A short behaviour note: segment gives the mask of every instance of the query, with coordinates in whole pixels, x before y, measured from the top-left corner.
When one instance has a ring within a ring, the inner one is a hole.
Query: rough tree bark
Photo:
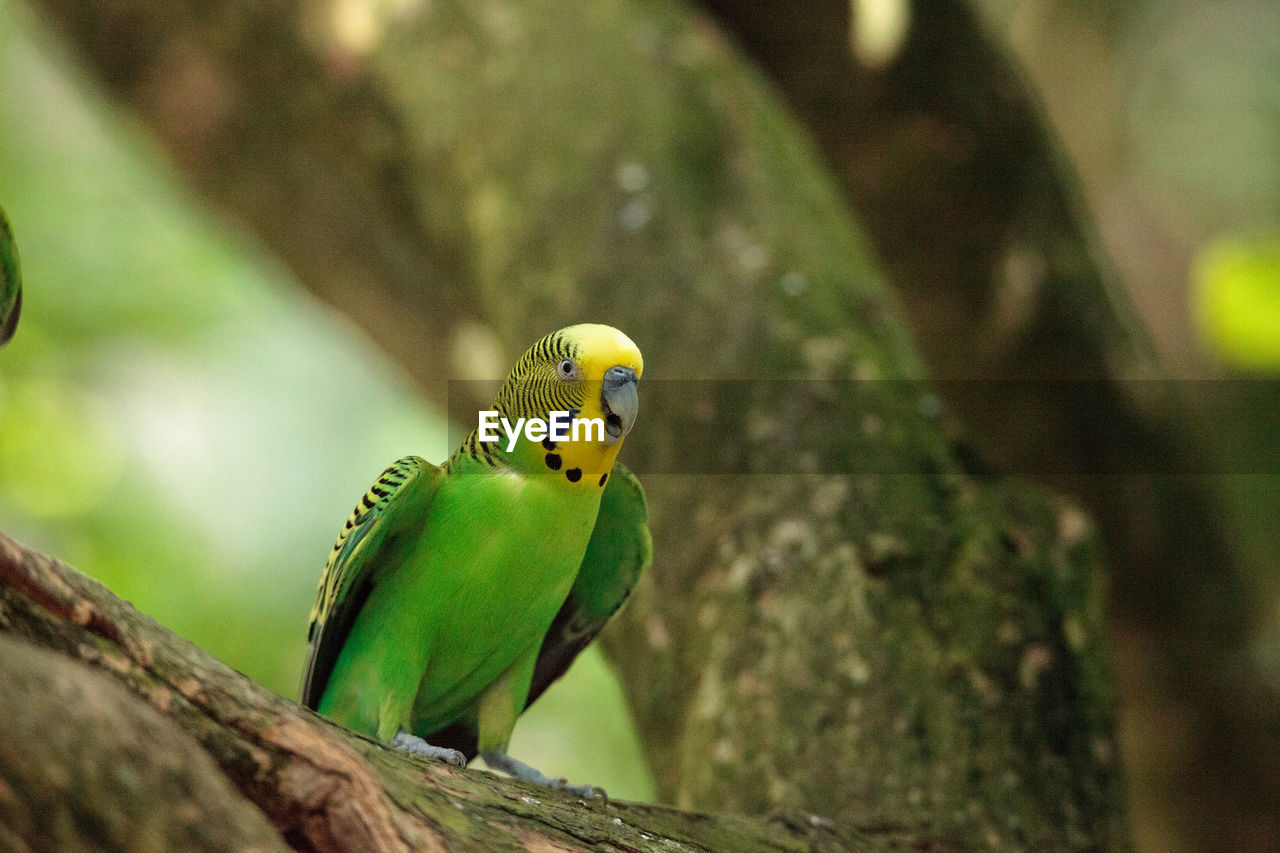
[[[869,253],[833,185],[768,91],[706,20],[668,3],[445,3],[373,6],[361,28],[335,28],[330,7],[118,0],[87,4],[46,0],[41,4],[110,87],[134,106],[208,196],[252,225],[314,291],[354,317],[443,402],[447,375],[492,377],[533,336],[573,320],[608,321],[628,331],[646,352],[646,419],[626,450],[650,492],[658,562],[609,639],[664,799],[689,807],[757,813],[802,807],[854,826],[881,819],[978,844],[1051,849],[1124,847],[1123,812],[1103,654],[1097,541],[1080,511],[1034,488],[967,478],[953,458],[928,385],[890,380],[924,373]]]

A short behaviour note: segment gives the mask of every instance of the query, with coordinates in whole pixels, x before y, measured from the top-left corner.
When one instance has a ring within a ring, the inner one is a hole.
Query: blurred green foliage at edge
[[[1193,295],[1201,337],[1221,362],[1230,367],[1250,371],[1280,372],[1280,234],[1252,239],[1243,237],[1221,238],[1210,243],[1198,253],[1194,269]]]

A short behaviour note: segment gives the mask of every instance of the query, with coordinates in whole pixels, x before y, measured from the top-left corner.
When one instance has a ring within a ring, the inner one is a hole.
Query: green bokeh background
[[[309,297],[266,253],[228,224],[211,218],[136,124],[105,102],[22,5],[0,0],[0,199],[14,227],[23,265],[24,305],[20,331],[0,355],[0,530],[97,578],[135,606],[274,691],[295,699],[306,650],[305,629],[319,573],[335,536],[358,498],[388,463],[410,452],[438,462],[448,454],[445,421],[416,395],[406,376],[349,323]],[[651,800],[652,788],[616,680],[594,647],[518,724],[511,752],[547,773],[605,787],[616,798]]]
[[[1194,300],[1200,335],[1221,362],[1241,371],[1273,375],[1280,370],[1280,235],[1227,237],[1214,241],[1199,252],[1194,269]]]

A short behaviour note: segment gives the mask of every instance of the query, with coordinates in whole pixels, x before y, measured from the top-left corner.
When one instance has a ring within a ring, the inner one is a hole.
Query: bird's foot
[[[582,799],[588,800],[598,798],[607,801],[607,794],[601,787],[586,785],[570,785],[565,778],[551,779],[531,766],[513,758],[503,751],[484,751],[481,756],[489,767],[505,773],[513,778],[568,792]]]
[[[421,738],[401,730],[390,742],[390,746],[410,753],[440,760],[458,767],[465,767],[467,760],[464,754],[457,750],[431,745]]]

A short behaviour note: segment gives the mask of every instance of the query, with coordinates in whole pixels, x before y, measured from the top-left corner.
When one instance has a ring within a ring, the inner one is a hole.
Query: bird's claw
[[[601,787],[590,785],[572,785],[563,777],[552,780],[549,784],[550,787],[570,793],[584,800],[600,799],[607,803],[608,799],[607,792]]]
[[[513,758],[501,750],[481,752],[481,756],[489,767],[508,774],[512,777],[523,781],[530,782],[573,794],[583,800],[590,800],[598,797],[607,803],[607,794],[602,788],[588,785],[570,785],[565,778],[549,778],[534,768]]]
[[[450,748],[433,746],[417,736],[401,731],[390,742],[391,747],[413,754],[436,759],[457,767],[465,767],[467,763],[466,756],[459,751]]]

